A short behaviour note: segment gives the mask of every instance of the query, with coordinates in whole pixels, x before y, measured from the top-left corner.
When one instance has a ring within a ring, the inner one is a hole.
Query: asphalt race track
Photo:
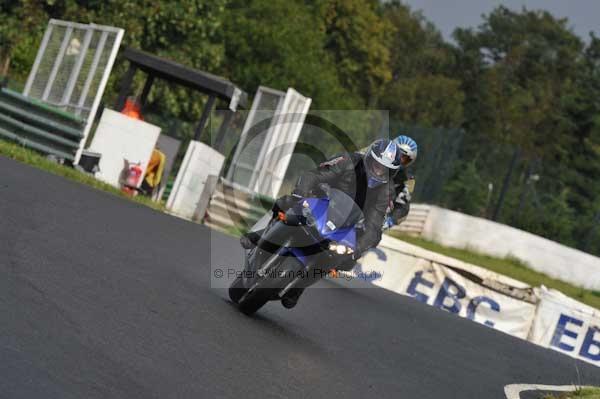
[[[314,289],[305,294],[296,309],[289,311],[276,303],[269,304],[253,318],[242,315],[229,301],[225,290],[211,288],[211,257],[223,267],[240,266],[243,254],[237,240],[182,220],[0,157],[0,398],[323,398],[504,398],[503,386],[515,383],[566,385],[571,384],[600,385],[600,369],[381,289]],[[323,288],[332,283],[320,282]]]

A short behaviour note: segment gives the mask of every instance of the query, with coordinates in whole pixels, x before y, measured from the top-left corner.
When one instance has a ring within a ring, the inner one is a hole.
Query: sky
[[[560,18],[567,17],[569,21],[568,24],[574,32],[587,42],[589,41],[589,32],[593,31],[600,37],[600,0],[401,0],[405,4],[410,5],[412,10],[422,10],[424,17],[434,23],[447,40],[451,40],[451,34],[456,27],[476,27],[482,23],[481,14],[487,14],[499,5],[503,5],[510,9],[519,11],[524,6],[528,9],[543,9],[548,11],[556,17]]]

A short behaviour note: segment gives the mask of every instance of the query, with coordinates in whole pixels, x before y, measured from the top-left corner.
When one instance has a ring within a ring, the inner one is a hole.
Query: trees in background
[[[41,37],[42,30],[47,20],[43,4],[36,1],[20,0],[7,0],[0,3],[0,76],[5,76],[11,72],[11,65],[13,68],[15,78],[24,80],[35,56]],[[27,32],[31,34],[23,34]]]
[[[592,143],[597,131],[598,99],[597,73],[592,49],[597,46],[595,39],[588,47],[568,27],[567,20],[555,18],[547,12],[523,10],[519,13],[500,6],[484,19],[484,23],[477,29],[458,29],[455,33],[458,49],[458,63],[457,76],[460,76],[465,94],[465,127],[469,133],[461,155],[463,159],[478,158],[478,171],[487,179],[499,183],[510,166],[511,153],[518,148],[520,155],[500,220],[539,234],[576,246],[583,242],[600,188],[597,183],[600,161]],[[541,176],[532,193],[530,178],[532,173]],[[526,196],[537,196],[524,203]]]
[[[141,49],[199,69],[218,71],[224,63],[224,52],[222,23],[226,0],[201,1],[197,0],[163,1],[136,0],[15,0],[0,6],[0,45],[5,44],[6,53],[12,58],[11,77],[25,82],[48,21],[53,18],[122,27],[126,32],[122,45]],[[196,121],[202,107],[202,97],[184,89],[158,83],[151,93],[151,107],[172,116]],[[118,92],[118,80],[124,73],[126,66],[117,62],[109,83],[105,99],[110,104]],[[137,85],[141,88],[143,82],[137,81]]]
[[[375,0],[328,0],[318,2],[322,24],[325,35],[324,50],[333,56],[342,84],[349,88],[363,99],[367,107],[374,108],[385,86],[392,79],[391,64],[391,52],[388,44],[395,27],[387,19],[382,17],[379,3]]]
[[[346,108],[351,109],[364,107],[361,98],[347,86],[342,85],[334,55],[324,50],[327,35],[321,15],[320,4],[305,4],[283,0],[257,0],[250,2],[239,0],[233,0],[229,2],[223,22],[223,35],[226,61],[223,65],[223,74],[252,93],[260,84],[284,90],[288,87],[294,87],[302,93],[310,93],[315,105],[322,109]]]
[[[458,127],[462,125],[464,96],[460,79],[454,76],[456,61],[455,51],[450,44],[445,43],[439,31],[419,13],[415,13],[397,1],[383,3],[382,15],[392,30],[387,44],[391,57],[390,63],[392,76],[390,81],[384,88],[382,97],[378,105],[383,109],[389,109],[392,117],[405,123],[428,127]]]
[[[599,229],[593,230],[600,219],[600,68],[600,39],[592,35],[586,42],[572,33],[566,19],[557,19],[547,12],[526,10],[514,11],[500,6],[484,18],[480,27],[455,30],[453,43],[446,42],[433,24],[397,0],[381,2],[376,0],[183,0],[176,2],[164,0],[8,0],[0,3],[0,75],[10,70],[12,79],[25,81],[49,17],[120,26],[127,30],[123,43],[188,65],[227,77],[252,94],[260,84],[282,89],[292,86],[313,98],[314,109],[388,109],[394,126],[417,126],[429,128],[461,128],[466,130],[452,177],[438,197],[440,204],[479,216],[490,216],[498,202],[500,190],[516,155],[499,217],[500,221],[600,254]],[[151,92],[149,108],[166,121],[178,119],[190,124],[197,120],[204,98],[188,91],[160,83]],[[125,66],[117,63],[105,99],[111,104]]]

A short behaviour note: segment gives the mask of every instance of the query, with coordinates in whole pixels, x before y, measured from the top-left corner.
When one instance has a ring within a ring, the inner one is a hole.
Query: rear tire
[[[238,304],[239,301],[247,291],[247,288],[244,287],[243,281],[242,277],[237,277],[233,282],[229,288],[229,296],[232,302]]]

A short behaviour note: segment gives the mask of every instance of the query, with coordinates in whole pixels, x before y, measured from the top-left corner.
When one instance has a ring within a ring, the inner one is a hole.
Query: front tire
[[[248,290],[244,286],[243,280],[242,277],[237,277],[233,282],[229,288],[229,296],[232,302],[237,304],[240,302],[239,301]]]
[[[304,266],[299,260],[292,256],[283,257],[279,265],[270,270],[269,275],[262,278],[253,286],[244,293],[242,297],[238,299],[238,303],[240,311],[247,315],[252,315],[268,302],[273,299],[278,299],[278,293],[286,286],[293,281],[297,272],[303,270]]]
[[[258,285],[249,290],[240,298],[238,303],[240,311],[246,315],[250,316],[256,312],[270,300],[273,294],[273,290],[266,288],[262,288]]]

